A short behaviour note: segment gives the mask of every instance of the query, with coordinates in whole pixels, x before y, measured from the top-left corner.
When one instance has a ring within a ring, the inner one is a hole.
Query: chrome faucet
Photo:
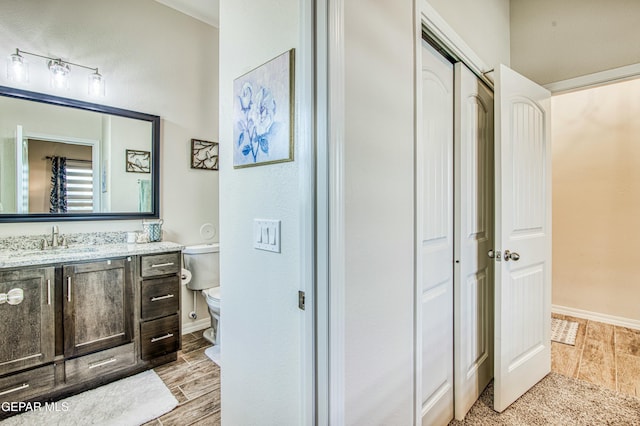
[[[64,248],[68,248],[67,241],[66,237],[60,235],[58,226],[54,225],[52,228],[52,234],[50,244],[46,237],[41,240],[40,246],[41,250],[46,250],[50,248],[57,248],[61,247]]]
[[[59,243],[58,239],[59,237],[59,229],[57,225],[54,225],[52,229],[52,247],[58,247]]]

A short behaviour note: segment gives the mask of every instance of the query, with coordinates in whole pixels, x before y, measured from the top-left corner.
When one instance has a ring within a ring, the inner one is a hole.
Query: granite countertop
[[[71,245],[67,248],[51,248],[44,250],[37,249],[9,248],[4,247],[0,248],[0,268],[8,268],[54,264],[114,257],[181,251],[185,247],[176,243],[164,241],[140,244],[129,244],[120,242],[104,244],[85,244]]]

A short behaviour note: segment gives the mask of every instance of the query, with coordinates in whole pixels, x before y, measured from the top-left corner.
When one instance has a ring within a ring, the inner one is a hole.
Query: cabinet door
[[[104,260],[88,263],[65,265],[63,271],[64,352],[66,357],[77,356],[126,343],[132,340],[132,266],[131,258],[121,258]]]
[[[0,333],[3,343],[0,347],[0,375],[21,369],[47,363],[53,361],[55,346],[54,323],[54,268],[22,269],[0,272],[0,303]]]

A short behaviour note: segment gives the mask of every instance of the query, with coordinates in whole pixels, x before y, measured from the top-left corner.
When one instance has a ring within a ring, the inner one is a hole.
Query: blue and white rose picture
[[[238,168],[269,163],[274,163],[293,160],[292,130],[293,126],[292,108],[293,102],[293,75],[294,49],[284,53],[261,66],[234,80],[234,167]]]

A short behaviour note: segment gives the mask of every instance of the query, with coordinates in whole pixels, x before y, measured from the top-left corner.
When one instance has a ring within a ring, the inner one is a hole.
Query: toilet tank
[[[191,272],[192,278],[190,282],[186,284],[187,288],[194,290],[200,290],[220,286],[219,269],[219,245],[215,243],[213,244],[204,244],[192,246],[188,246],[183,250],[184,260],[184,267]]]

